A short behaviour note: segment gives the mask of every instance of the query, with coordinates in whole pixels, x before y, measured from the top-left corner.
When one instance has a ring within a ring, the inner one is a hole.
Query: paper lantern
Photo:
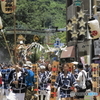
[[[100,36],[100,29],[98,20],[94,19],[95,20],[88,21],[89,31],[90,35],[92,38],[93,39],[99,38]]]
[[[1,0],[1,7],[3,12],[6,13],[13,13],[15,11],[16,5],[16,0]]]

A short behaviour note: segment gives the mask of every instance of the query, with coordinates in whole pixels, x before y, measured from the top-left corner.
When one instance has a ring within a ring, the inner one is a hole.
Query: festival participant
[[[13,70],[10,72],[8,80],[9,80],[11,88],[11,90],[8,96],[7,95],[7,100],[24,100],[25,96],[26,87],[25,80],[25,75],[21,68],[22,67],[20,67],[17,65],[15,65],[15,70]]]
[[[47,70],[46,72],[46,67],[44,65],[40,65],[40,69],[39,78],[39,91],[40,89],[39,94],[40,95],[39,100],[49,100],[50,98],[50,74],[49,74]]]
[[[12,70],[8,67],[10,66],[6,64],[5,63],[2,67],[1,71],[3,84],[4,91],[4,95],[7,96],[9,93],[9,85],[8,78],[11,71]]]
[[[69,71],[69,67],[68,63],[63,63],[65,64],[61,67],[63,67],[63,71],[62,72],[58,74],[55,84],[55,86],[56,90],[59,86],[60,88],[60,96],[61,100],[69,100],[71,96],[70,94],[72,90],[71,87],[74,86],[75,87],[74,90],[76,93],[77,89],[76,89],[78,86],[77,82],[76,82],[74,77],[72,73],[70,72]]]

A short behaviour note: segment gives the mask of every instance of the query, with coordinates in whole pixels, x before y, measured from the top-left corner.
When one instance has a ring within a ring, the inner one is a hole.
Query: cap
[[[32,65],[32,62],[30,61],[26,61],[26,64]]]
[[[25,66],[28,67],[32,67],[32,65],[31,61],[26,61],[26,64],[23,64],[24,68]]]
[[[22,65],[25,67],[32,67],[32,65],[26,64]]]
[[[40,66],[41,69],[45,69],[46,67],[43,65]]]

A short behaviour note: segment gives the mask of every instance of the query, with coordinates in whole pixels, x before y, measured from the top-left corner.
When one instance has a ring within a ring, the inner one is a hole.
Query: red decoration
[[[0,1],[4,1],[6,0],[2,0]]]
[[[57,71],[57,68],[52,68],[52,71]]]
[[[70,87],[71,90],[74,90],[74,87]]]
[[[0,84],[2,84],[2,78],[0,76]]]
[[[91,32],[92,37],[93,36],[95,36],[99,33],[95,30]]]
[[[56,92],[52,92],[53,96],[56,97],[57,95],[57,93]]]
[[[34,91],[38,91],[38,89],[34,89]]]
[[[70,66],[68,71],[70,71],[71,73],[72,69]]]
[[[92,71],[96,71],[98,69],[96,68],[92,68]]]

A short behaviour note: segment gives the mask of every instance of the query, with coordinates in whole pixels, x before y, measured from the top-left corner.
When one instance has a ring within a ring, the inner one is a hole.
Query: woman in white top
[[[85,93],[86,91],[86,87],[85,83],[87,75],[86,71],[84,70],[83,69],[83,65],[84,64],[80,63],[78,65],[79,72],[80,71],[76,80],[80,88],[79,89],[76,94],[76,96],[77,100],[84,100]]]

